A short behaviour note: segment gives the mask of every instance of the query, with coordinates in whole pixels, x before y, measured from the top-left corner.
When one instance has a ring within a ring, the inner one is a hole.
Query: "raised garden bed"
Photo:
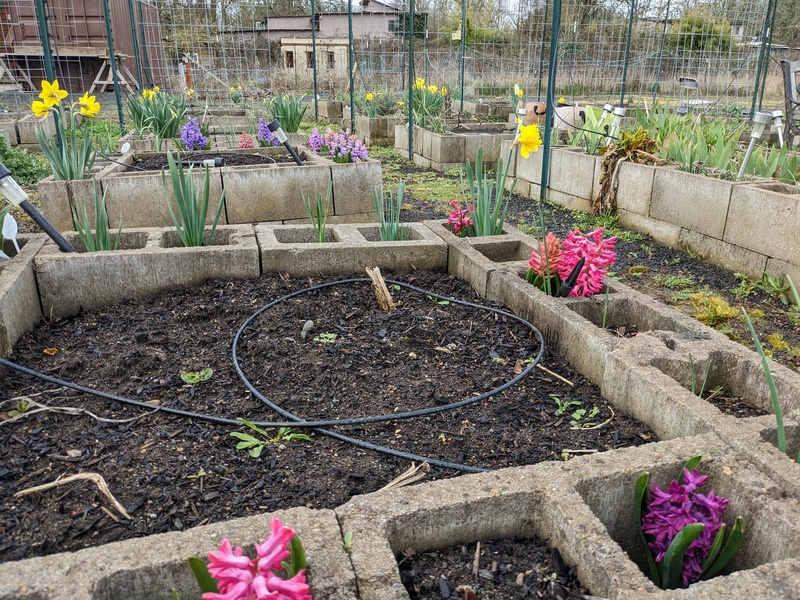
[[[307,216],[303,202],[303,194],[313,201],[315,193],[326,194],[330,182],[332,186],[332,205],[330,213],[332,222],[369,222],[375,219],[372,189],[381,184],[381,163],[370,159],[354,164],[339,164],[303,148],[297,150],[307,156],[302,166],[291,163],[210,168],[210,199],[216,204],[224,188],[226,201],[221,223],[236,224],[260,222],[286,222],[304,220]],[[169,224],[169,214],[166,207],[167,202],[174,202],[171,184],[165,189],[161,172],[142,172],[114,163],[97,175],[99,194],[104,192],[111,221],[116,223],[121,213],[124,227],[159,227]],[[73,229],[68,199],[84,203],[93,215],[91,181],[49,182],[38,186],[43,215],[61,232]],[[215,152],[208,154],[210,158],[232,154],[257,154],[276,157],[282,160],[287,151],[281,147]],[[146,160],[153,156],[146,153],[128,153],[117,161],[131,165],[135,158]],[[197,167],[194,172],[198,186],[204,177],[203,169]],[[209,210],[209,222],[214,217]]]
[[[11,353],[13,346],[22,335],[33,328],[40,320],[42,316],[34,270],[34,258],[46,241],[44,234],[35,236],[20,236],[18,243],[21,249],[18,256],[11,242],[6,240],[3,250],[10,260],[0,262],[0,357],[4,357]]]

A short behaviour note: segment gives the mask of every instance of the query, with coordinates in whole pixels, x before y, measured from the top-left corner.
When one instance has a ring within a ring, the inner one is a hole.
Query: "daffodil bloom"
[[[44,117],[50,114],[50,108],[44,102],[38,101],[34,101],[31,106],[33,112],[36,117]]]
[[[142,93],[142,97],[146,100],[152,100],[155,94],[154,90],[143,90]]]
[[[421,89],[425,87],[425,80],[422,78],[416,78],[414,86],[416,88]]]
[[[68,91],[59,89],[59,84],[57,80],[54,80],[52,84],[43,80],[41,83],[42,90],[39,96],[47,107],[50,107],[59,104],[61,100],[67,97]]]
[[[564,97],[560,97],[558,100],[558,104],[565,104],[566,102],[565,98]]]
[[[441,90],[441,94],[444,96],[448,95],[448,90],[446,87],[442,87]]]
[[[242,86],[240,85],[237,86],[237,91],[242,91]]]
[[[372,93],[367,93],[365,97],[367,101],[373,101],[374,97]]]
[[[234,86],[230,86],[230,92],[234,92],[235,91],[235,87]]]
[[[406,104],[402,101],[398,101],[398,106],[402,106],[401,107],[405,105]]]
[[[524,90],[521,88],[516,84],[515,83],[514,89],[514,93],[517,97],[522,98],[524,94]]]
[[[89,96],[88,91],[77,101],[80,108],[80,113],[84,116],[90,118],[96,117],[100,111],[100,105],[96,100],[96,96]]]
[[[158,86],[154,86],[152,91],[153,91],[154,94],[160,92],[160,87]]]
[[[435,85],[431,85],[427,88],[429,92],[434,94],[437,93],[438,89],[439,88]]]
[[[191,88],[187,88],[185,91],[186,95],[191,98],[194,94],[195,90]]]
[[[529,158],[530,152],[536,152],[542,143],[539,130],[536,124],[531,124],[533,125],[520,126],[517,140],[520,145],[520,153],[523,158]]]

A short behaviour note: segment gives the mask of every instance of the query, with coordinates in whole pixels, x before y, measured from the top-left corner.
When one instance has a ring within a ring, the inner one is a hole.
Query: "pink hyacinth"
[[[550,231],[545,237],[545,241],[540,243],[538,249],[532,252],[528,264],[530,268],[535,274],[544,277],[548,276],[545,273],[548,268],[551,276],[558,272],[558,267],[562,253],[560,240]]]
[[[219,551],[209,552],[209,574],[217,580],[219,593],[207,592],[202,595],[203,600],[312,600],[309,594],[304,569],[289,579],[283,579],[273,572],[282,568],[281,561],[291,555],[287,547],[291,539],[296,535],[294,530],[283,525],[277,517],[272,519],[272,533],[263,544],[255,544],[257,558],[253,559],[244,556],[240,547],[233,549],[228,539],[223,539]]]
[[[615,235],[602,240],[603,227],[599,227],[584,236],[578,230],[569,232],[564,240],[560,260],[558,266],[558,272],[562,280],[565,280],[581,258],[585,258],[585,264],[578,277],[576,284],[569,296],[590,296],[602,290],[602,281],[609,267],[614,264],[616,255],[613,250],[616,240]]]
[[[470,212],[474,212],[474,209],[471,204],[468,208],[462,210],[459,203],[455,200],[450,203],[455,208],[450,213],[447,220],[448,223],[453,225],[453,232],[458,235],[460,233],[466,235],[466,230],[474,224],[473,219],[469,216]]]
[[[254,148],[254,140],[252,136],[243,131],[239,139],[239,147],[243,149],[248,148]]]
[[[649,546],[655,554],[656,563],[661,561],[674,537],[686,526],[695,523],[704,523],[704,529],[690,545],[685,553],[682,568],[682,580],[684,587],[699,580],[702,574],[702,563],[708,555],[718,532],[723,523],[722,519],[729,501],[725,498],[716,496],[712,489],[707,496],[695,492],[709,477],[700,475],[697,470],[689,471],[684,469],[684,485],[673,480],[666,492],[653,484],[642,519],[642,530],[656,539]]]

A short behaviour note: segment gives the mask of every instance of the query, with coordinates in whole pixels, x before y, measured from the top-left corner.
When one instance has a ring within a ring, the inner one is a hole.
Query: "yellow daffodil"
[[[234,86],[230,86],[230,92],[235,92],[235,88]]]
[[[68,91],[59,89],[59,84],[57,80],[54,80],[52,84],[43,80],[41,83],[42,90],[39,96],[47,107],[50,107],[59,104],[61,100],[67,97]]]
[[[160,87],[158,86],[154,86],[152,91],[155,95],[156,94],[160,92]]]
[[[365,97],[367,101],[373,101],[374,97],[372,93],[367,93]]]
[[[195,90],[191,88],[187,88],[185,91],[187,97],[191,98],[194,94]]]
[[[517,97],[522,98],[524,94],[524,90],[521,88],[516,84],[515,83],[514,89],[514,93]]]
[[[566,102],[565,98],[564,97],[560,97],[558,100],[558,104],[565,104]]]
[[[528,159],[530,152],[536,152],[542,143],[539,130],[536,124],[525,126],[520,126],[517,140],[520,145],[520,153],[522,157]]]
[[[425,86],[425,80],[422,78],[417,77],[415,81],[414,87],[419,89],[423,89]]]
[[[151,100],[154,98],[155,92],[152,90],[143,90],[142,93],[142,97],[146,100]]]
[[[33,112],[36,117],[44,117],[50,114],[50,108],[44,102],[40,101],[33,101],[31,107]]]
[[[237,85],[237,91],[242,91],[242,89],[243,89],[241,85]]]
[[[88,91],[77,101],[80,108],[80,113],[84,116],[90,118],[96,117],[100,111],[100,105],[96,100],[96,96],[89,96]]]
[[[437,93],[438,89],[439,88],[435,85],[431,85],[427,88],[429,92],[434,94]]]
[[[402,107],[406,104],[402,101],[398,101],[398,106]]]
[[[441,90],[441,94],[444,96],[448,95],[448,90],[446,87],[442,87]]]

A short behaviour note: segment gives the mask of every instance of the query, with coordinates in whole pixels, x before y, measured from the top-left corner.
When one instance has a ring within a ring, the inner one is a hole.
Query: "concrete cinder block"
[[[681,231],[681,227],[677,225],[650,217],[644,217],[636,213],[624,210],[618,210],[621,225],[628,229],[649,235],[657,242],[673,248],[679,246]]]
[[[63,232],[75,229],[72,218],[71,207],[72,203],[85,206],[93,224],[94,218],[93,190],[96,179],[56,181],[51,176],[37,183],[37,189],[41,212],[56,230]],[[115,213],[107,198],[107,208],[111,224],[119,222],[119,209]],[[98,194],[102,195],[101,184],[97,183]]]
[[[593,199],[593,186],[598,157],[589,155],[579,151],[561,148],[553,148],[551,154],[550,169],[551,173],[548,197],[553,197],[557,196],[567,201],[567,195],[575,198],[575,203],[590,206]],[[581,204],[580,200],[586,201]]]
[[[744,273],[751,277],[760,277],[766,269],[768,257],[757,252],[693,231],[682,228],[679,241],[680,247],[689,248],[700,255],[704,260],[732,271]]]
[[[656,219],[686,228],[719,239],[723,238],[730,200],[734,184],[730,182],[667,168],[656,169],[653,186],[650,215]]]
[[[535,241],[506,222],[503,235],[479,237],[458,237],[452,231],[452,227],[444,221],[424,221],[426,226],[449,245],[448,273],[470,283],[481,297],[486,297],[490,273],[498,269],[521,268],[526,265],[534,246]]]
[[[319,116],[327,119],[333,121],[341,120],[343,117],[343,103],[339,101],[325,101],[323,100],[318,102],[318,110]]]
[[[38,146],[38,139],[36,135],[37,128],[41,129],[46,136],[51,137],[56,135],[56,131],[54,118],[52,114],[42,118],[30,114],[21,118],[17,123],[17,130],[20,144],[33,145]]]
[[[192,248],[182,247],[175,233],[167,228],[128,229],[123,232],[120,250],[89,253],[61,253],[53,243],[48,243],[35,258],[35,268],[44,315],[71,316],[83,309],[97,308],[114,302],[121,298],[142,298],[151,296],[163,291],[196,285],[208,279],[243,278],[255,278],[260,276],[259,255],[252,226],[218,226],[211,245]],[[83,247],[76,233],[65,236],[79,251]]]
[[[245,168],[223,168],[222,179],[226,195],[226,210],[228,223],[249,223],[290,219],[307,218],[307,213],[303,201],[304,196],[309,202],[314,203],[316,193],[326,196],[331,177],[330,164],[323,164],[314,162],[298,166],[294,165]],[[332,196],[329,213],[334,213]]]
[[[620,164],[618,175],[619,181],[617,192],[617,204],[618,210],[636,214],[645,217],[649,217],[650,205],[655,174],[659,168],[626,161]],[[599,179],[594,190],[595,196],[599,193]]]
[[[234,547],[250,549],[269,535],[272,517],[278,517],[283,524],[295,530],[303,543],[307,555],[310,592],[316,600],[354,600],[358,598],[353,571],[341,542],[341,533],[333,511],[294,508],[287,510],[221,522],[180,532],[167,533],[113,543],[72,553],[58,554],[0,565],[0,597],[5,599],[94,600],[172,598],[171,589],[175,589],[181,598],[199,598],[199,589],[187,562],[189,555],[206,557],[208,552],[219,548],[222,539],[227,538]]]
[[[797,227],[800,222],[800,188],[778,183],[762,185],[740,185],[733,189],[724,235],[718,237],[726,242],[772,257],[787,259],[800,256],[800,239],[797,234]]]
[[[12,147],[18,145],[19,141],[18,136],[16,121],[9,120],[7,121],[0,121],[0,135],[5,136],[7,147]]]
[[[430,158],[433,161],[441,163],[463,163],[465,158],[465,149],[466,141],[464,136],[456,134],[440,134],[427,131],[426,135],[430,142],[430,151],[426,152],[427,148],[423,144],[423,155]]]
[[[20,337],[33,329],[41,319],[42,315],[34,270],[34,258],[48,238],[44,235],[18,237],[21,253],[16,255],[13,244],[6,239],[3,251],[12,259],[0,262],[0,357],[6,357],[11,353],[13,346]]]
[[[421,269],[443,271],[447,269],[447,244],[420,223],[410,223],[410,239],[405,241],[379,241],[378,225],[334,225],[329,228],[328,241],[321,243],[317,242],[313,228],[309,225],[277,226],[264,224],[256,226],[256,230],[264,272],[288,272],[298,276],[363,274],[365,268],[377,266],[381,268],[405,272]]]
[[[520,180],[526,181],[541,186],[543,158],[544,154],[547,150],[544,146],[541,146],[536,153],[529,153],[529,158],[523,158],[520,153],[518,146],[515,153],[516,171],[516,177]]]
[[[375,210],[374,205],[373,190],[382,188],[382,167],[381,162],[373,159],[368,159],[354,164],[331,164],[330,168],[333,185],[333,214],[339,216],[368,213]]]

